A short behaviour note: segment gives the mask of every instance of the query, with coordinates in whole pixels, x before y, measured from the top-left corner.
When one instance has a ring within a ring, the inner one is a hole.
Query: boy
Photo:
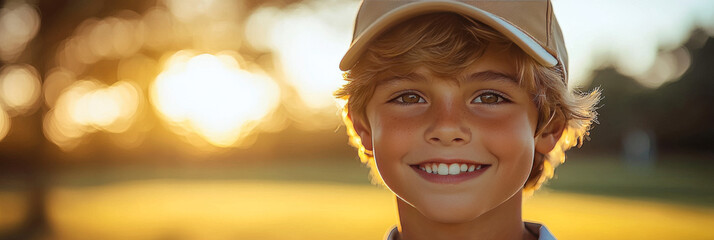
[[[360,158],[371,167],[373,180],[388,187],[396,195],[399,224],[386,235],[387,239],[554,239],[545,227],[532,223],[523,223],[521,216],[522,195],[532,192],[553,175],[553,168],[564,161],[564,151],[582,141],[596,116],[594,107],[599,99],[599,91],[581,95],[567,89],[567,55],[560,30],[549,1],[502,1],[492,0],[459,2],[451,1],[366,0],[361,5],[356,21],[353,41],[340,66],[348,83],[335,94],[346,101],[343,115],[352,144],[359,149]]]

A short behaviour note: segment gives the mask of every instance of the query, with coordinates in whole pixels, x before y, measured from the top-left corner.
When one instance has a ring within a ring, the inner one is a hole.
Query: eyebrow
[[[404,75],[393,76],[388,78],[383,79],[378,81],[376,85],[378,86],[381,85],[385,85],[394,82],[400,81],[417,82],[425,82],[428,80],[424,76],[418,73],[413,72],[408,74]]]
[[[507,80],[513,83],[518,84],[520,83],[516,80],[516,78],[510,75],[499,72],[488,70],[489,71],[478,72],[467,76],[464,80],[468,81],[472,81],[476,80],[481,81],[492,81]]]
[[[499,81],[506,80],[515,84],[519,84],[515,77],[507,74],[495,71],[488,70],[471,74],[463,78],[464,81]],[[387,84],[398,81],[419,82],[423,82],[428,81],[426,77],[418,73],[413,72],[406,75],[394,76],[389,78],[383,79],[377,82],[377,86]]]

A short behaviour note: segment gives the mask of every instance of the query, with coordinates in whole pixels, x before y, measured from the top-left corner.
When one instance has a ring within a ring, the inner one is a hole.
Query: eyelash
[[[485,91],[479,95],[474,98],[471,102],[472,103],[491,104],[499,104],[512,102],[511,100],[500,93],[495,91]],[[423,97],[419,94],[418,93],[409,91],[410,92],[405,92],[390,100],[389,102],[405,105],[415,104],[420,103],[425,103],[426,101],[424,97]],[[491,103],[473,102],[477,99],[487,94],[491,94],[496,96],[497,97],[497,101],[495,103]],[[417,103],[409,103],[399,100],[403,97],[408,95],[414,95],[418,97],[419,97],[419,99]]]
[[[478,99],[483,96],[489,94],[495,95],[497,97],[497,101],[494,103],[482,103],[485,104],[500,104],[512,102],[509,98],[505,97],[504,94],[494,91],[485,91],[472,100],[471,102],[474,103],[475,100]]]
[[[426,101],[424,97],[423,97],[419,94],[415,92],[409,91],[408,91],[398,95],[398,96],[390,100],[389,102],[405,105],[415,104],[420,103],[425,103]],[[403,97],[408,95],[414,95],[418,97],[419,97],[419,99],[417,103],[409,103],[401,101],[399,100]]]

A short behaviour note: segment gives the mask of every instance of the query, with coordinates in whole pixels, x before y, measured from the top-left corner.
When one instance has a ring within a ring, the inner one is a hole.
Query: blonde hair
[[[346,100],[342,113],[351,144],[357,148],[361,161],[369,166],[371,170],[372,182],[378,184],[384,183],[377,171],[373,154],[363,146],[349,116],[358,118],[366,124],[365,108],[374,91],[376,81],[389,76],[404,76],[420,66],[424,66],[438,76],[455,75],[477,60],[483,53],[490,42],[507,45],[506,50],[513,54],[517,70],[519,84],[531,94],[539,113],[536,137],[550,123],[557,118],[565,122],[564,130],[554,149],[547,154],[535,157],[533,168],[524,186],[524,193],[530,193],[537,189],[548,179],[552,178],[555,167],[565,161],[565,151],[571,147],[581,145],[597,115],[595,106],[600,100],[600,92],[598,88],[587,94],[568,90],[561,66],[547,67],[540,65],[505,37],[489,27],[466,17],[451,13],[435,13],[414,18],[399,24],[382,35],[372,43],[353,68],[344,73],[345,85],[335,93],[336,97]]]

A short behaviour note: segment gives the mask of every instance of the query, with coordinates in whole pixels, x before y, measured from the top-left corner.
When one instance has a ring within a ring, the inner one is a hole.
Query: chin
[[[450,197],[434,198],[434,196],[430,196],[431,199],[424,199],[412,206],[416,208],[420,213],[430,220],[441,223],[454,224],[468,222],[479,217],[490,210],[487,205],[477,200],[470,199],[470,200],[465,197],[456,198]]]
[[[419,211],[427,218],[435,222],[447,224],[458,224],[468,222],[482,215],[482,212],[475,211],[473,212],[469,211],[465,211],[447,211],[425,212]]]

